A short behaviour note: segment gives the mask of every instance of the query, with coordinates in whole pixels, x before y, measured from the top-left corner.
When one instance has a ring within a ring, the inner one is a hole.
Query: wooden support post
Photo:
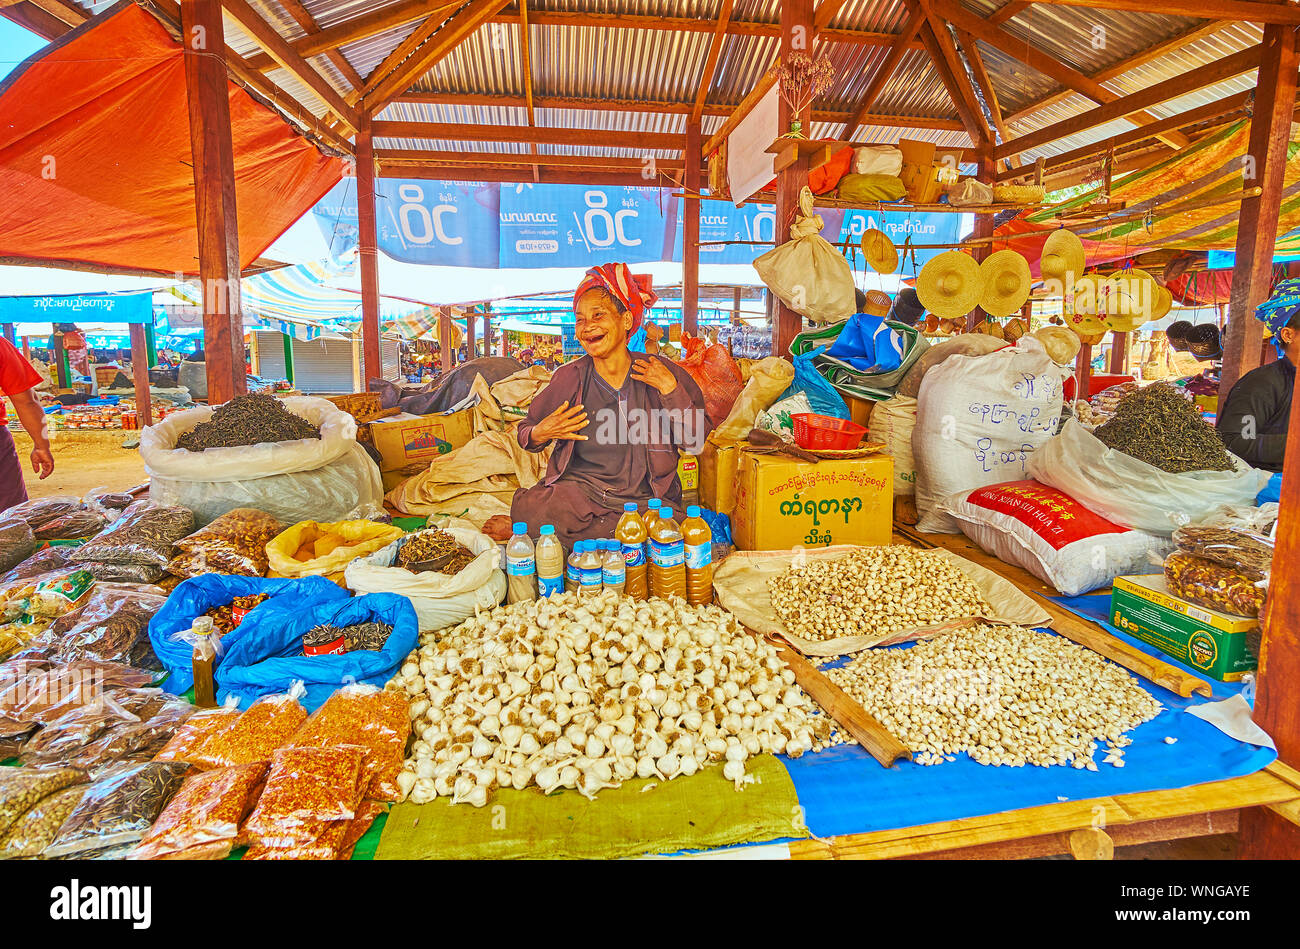
[[[21,342],[23,346],[21,346],[24,357],[30,362],[31,358],[29,336],[23,336]]]
[[[1129,344],[1131,333],[1115,331],[1112,334],[1112,345],[1108,369],[1111,374],[1127,374]]]
[[[738,324],[742,322],[740,309],[742,296],[742,291],[740,287],[735,287],[733,290],[732,324]]]
[[[1224,398],[1242,375],[1260,365],[1263,327],[1254,317],[1255,309],[1270,295],[1273,257],[1297,85],[1297,69],[1300,65],[1300,39],[1293,28],[1273,25],[1265,26],[1248,146],[1244,160],[1244,185],[1248,188],[1256,186],[1262,189],[1260,196],[1241,201],[1228,322],[1220,384],[1220,398]]]
[[[699,255],[700,199],[689,195],[699,195],[702,187],[699,158],[701,129],[697,118],[687,123],[684,154],[686,158],[684,188],[687,195],[683,205],[683,287],[682,310],[683,332],[698,336]]]
[[[285,372],[285,377],[291,385],[295,385],[294,370],[294,356],[293,337],[289,334],[282,334]]]
[[[137,416],[137,428],[143,428],[152,425],[152,411],[145,329],[144,324],[130,324],[129,329],[132,369]]]
[[[491,312],[485,305],[485,310],[483,314],[483,352],[485,357],[490,357],[494,355],[493,346],[493,334]]]
[[[61,388],[69,388],[69,369],[67,356],[63,345],[62,336],[56,329],[51,336],[52,342],[52,349],[51,353],[56,369],[56,378],[57,386]]]
[[[454,330],[449,307],[442,307],[439,311],[438,334],[442,372],[445,374],[451,371],[453,363],[452,353],[454,337]]]
[[[989,241],[994,235],[994,215],[990,213],[975,213],[973,236],[981,242],[972,245],[971,256],[978,262],[985,260],[992,251],[992,245]],[[990,150],[985,150],[977,160],[977,180],[991,185],[994,181],[996,173],[996,165],[992,158]],[[977,305],[967,316],[967,332],[971,331],[987,316],[982,308]]]
[[[3,334],[5,339],[13,345],[17,346],[17,339],[15,333],[15,325],[12,323],[3,323]]]
[[[222,8],[219,0],[181,0],[182,35],[198,232],[199,274],[201,286],[208,402],[216,405],[246,392],[240,287],[241,270],[236,215],[235,179]]]
[[[800,190],[808,184],[809,162],[807,154],[802,154],[777,175],[775,221],[775,239],[778,246],[790,240],[789,232],[798,211]],[[780,56],[785,59],[796,53],[810,54],[814,35],[814,14],[812,0],[782,0],[780,7]],[[789,358],[791,341],[803,328],[803,316],[774,298],[772,313],[772,355]],[[811,108],[807,108],[795,115],[783,98],[778,106],[778,136],[789,132],[792,121],[799,121],[804,134],[808,134],[811,124]]]
[[[1082,343],[1077,356],[1076,367],[1076,399],[1088,400],[1091,377],[1092,345],[1087,343]]]
[[[466,324],[466,342],[465,344],[467,361],[471,361],[476,358],[476,323],[477,315],[475,311],[469,310],[465,314]]]
[[[360,117],[360,128],[356,136],[357,161],[356,168],[358,202],[359,252],[361,273],[363,358],[362,391],[366,391],[368,378],[383,378],[380,341],[378,263],[375,188],[375,168],[370,114],[366,113]]]

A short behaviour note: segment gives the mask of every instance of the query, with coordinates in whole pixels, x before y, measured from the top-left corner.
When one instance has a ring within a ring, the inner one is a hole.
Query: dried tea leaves
[[[179,438],[175,447],[197,452],[212,448],[229,448],[320,437],[320,429],[303,418],[288,411],[278,399],[265,393],[235,397],[215,410],[210,418]]]
[[[1203,418],[1195,405],[1168,384],[1157,383],[1130,393],[1117,404],[1114,418],[1094,430],[1093,434],[1107,446],[1166,472],[1177,474],[1195,471],[1232,471],[1235,467],[1214,427]]]

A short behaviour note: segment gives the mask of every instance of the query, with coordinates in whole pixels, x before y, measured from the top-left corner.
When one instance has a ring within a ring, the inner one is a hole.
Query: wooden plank
[[[472,310],[468,310],[465,314],[466,329],[465,336],[465,347],[467,360],[472,360],[477,358],[475,333],[476,313]]]
[[[892,767],[898,759],[912,760],[912,752],[872,716],[863,707],[784,641],[769,637],[768,641],[775,647],[780,657],[793,671],[797,682],[818,704],[823,710],[857,740],[865,750],[886,768]]]
[[[1224,398],[1241,376],[1261,364],[1262,323],[1250,317],[1272,292],[1273,260],[1292,118],[1296,106],[1297,72],[1300,67],[1300,48],[1294,30],[1272,26],[1265,28],[1262,57],[1253,107],[1243,184],[1263,189],[1258,197],[1241,202],[1229,312],[1247,317],[1229,320],[1224,345],[1219,397]]]
[[[971,141],[979,149],[991,143],[992,137],[954,45],[946,22],[936,14],[932,13],[922,0],[903,0],[912,9],[926,9],[926,21],[921,30],[921,38],[930,54],[933,65],[956,108]]]
[[[907,525],[895,524],[895,532],[913,544],[925,548],[940,547],[955,553],[1006,578],[1050,614],[1052,631],[1096,652],[1136,674],[1184,697],[1194,694],[1211,695],[1211,689],[1201,679],[1162,660],[1149,655],[1107,633],[1098,626],[1071,613],[1054,602],[1050,597],[1059,594],[1023,569],[1004,563],[981,549],[963,535],[925,534]]]
[[[1127,374],[1127,369],[1129,342],[1131,333],[1125,332],[1113,331],[1108,371],[1114,374]]]
[[[20,2],[0,10],[0,16],[49,41],[59,38],[68,32],[74,27],[30,2]]]
[[[520,18],[519,28],[520,50],[520,69],[523,77],[526,118],[528,126],[533,127],[537,126],[535,110],[531,62],[531,28],[529,24],[527,0],[517,0]],[[529,145],[529,153],[535,157],[538,153],[538,146],[534,143]],[[532,168],[535,182],[539,180],[538,165],[534,161]]]
[[[1231,23],[1223,21],[1209,21],[1192,27],[1101,69],[1088,74],[1090,78],[1098,82],[1107,82],[1178,49],[1219,32]],[[1012,124],[1061,101],[1073,94],[1070,89],[1062,89],[1029,103],[1005,117],[1008,124]]]
[[[301,0],[280,0],[281,5],[290,16],[309,34],[320,33],[320,27],[316,20],[301,2]],[[364,86],[364,81],[344,55],[338,49],[332,49],[325,52],[325,56],[342,74],[354,90]]]
[[[367,391],[369,378],[383,378],[380,332],[377,231],[375,184],[375,166],[369,115],[363,115],[356,138],[357,158],[358,253],[360,260],[362,299],[362,330],[363,368],[360,391]]]
[[[698,119],[688,119],[683,154],[691,159],[685,171],[684,187],[687,194],[693,196],[683,199],[683,268],[682,331],[693,336],[698,335],[698,309],[700,249],[699,245],[701,201],[695,196],[701,193],[703,184],[699,156],[701,129]]]
[[[195,194],[208,398],[209,404],[219,404],[246,392],[240,285],[241,274],[236,216],[235,179],[221,5],[219,0],[181,0],[182,36],[193,38],[183,48]]]
[[[924,825],[836,837],[828,840],[807,839],[790,843],[793,859],[844,858],[898,858],[1062,833],[1093,827],[1097,821],[1112,835],[1118,835],[1120,826],[1272,804],[1295,799],[1295,789],[1265,771],[1250,775],[1183,788],[1087,799]]]
[[[293,41],[291,45],[300,56],[307,58],[346,46],[410,23],[441,15],[446,16],[462,5],[461,0],[450,2],[432,2],[428,0],[405,0],[400,2],[354,17]],[[276,68],[276,63],[268,55],[249,56],[249,61],[255,69],[264,71]]]
[[[893,75],[902,57],[911,47],[912,43],[925,19],[924,12],[918,7],[910,12],[908,19],[899,35],[873,76],[870,83],[858,103],[851,119],[846,124],[842,134],[844,138],[852,138],[858,128],[866,124],[866,118],[870,109],[889,80]]]
[[[378,69],[368,82],[364,95],[367,111],[375,116],[397,95],[404,91],[503,8],[509,0],[471,0],[448,20],[431,30],[427,27],[437,19],[432,18],[414,34],[424,36],[409,56],[395,64],[391,73],[381,75]]]
[[[149,362],[145,334],[145,326],[141,324],[130,324],[129,331],[133,381],[137,415],[137,428],[143,428],[153,424],[149,374]]]
[[[440,361],[442,372],[445,374],[451,371],[453,364],[453,344],[455,332],[453,328],[450,307],[439,307],[438,330],[438,337],[440,353]]]
[[[1008,21],[1030,7],[1032,3],[1027,0],[1012,0],[991,14],[987,18],[989,22],[998,25]]]
[[[90,18],[90,14],[78,5],[64,0],[29,0],[33,5],[66,24],[73,27],[79,26]]]
[[[1254,46],[1195,68],[1175,77],[1160,82],[1132,94],[1101,105],[1088,111],[1026,134],[996,147],[993,157],[1000,159],[1076,134],[1202,88],[1253,70],[1258,67],[1261,46]]]
[[[1096,81],[1037,49],[1033,45],[970,13],[952,0],[927,0],[938,13],[960,30],[968,33],[1039,72],[1102,104],[1119,100],[1121,96]],[[1181,148],[1188,144],[1186,137],[1176,132],[1163,132],[1159,137],[1172,147]],[[1147,124],[1158,121],[1158,117],[1140,110],[1125,117],[1136,123]]]
[[[528,156],[523,156],[525,161],[516,167],[438,164],[430,163],[385,163],[380,165],[379,178],[408,178],[426,180],[487,181],[521,183],[535,182]],[[638,172],[560,167],[539,167],[536,180],[545,183],[645,187],[652,183]],[[666,186],[678,183],[663,169],[655,180],[658,186]]]
[[[377,120],[372,123],[373,136],[380,138],[405,138],[439,140],[472,141],[590,146],[598,137],[607,136],[610,147],[671,151],[679,151],[682,146],[681,134],[661,133],[612,133],[606,130],[502,125],[475,125],[455,123],[435,123]]]
[[[734,0],[722,0],[714,32],[712,36],[703,71],[697,87],[696,99],[691,111],[689,122],[698,124],[714,78],[723,43],[734,6]]]
[[[1118,11],[1127,11],[1183,17],[1190,15],[1217,20],[1232,20],[1293,26],[1300,25],[1300,8],[1289,2],[1259,2],[1255,0],[1198,0],[1193,4],[1183,0],[1034,0],[1045,5],[1066,6]]]
[[[975,37],[969,33],[958,29],[957,36],[960,47],[966,57],[971,73],[989,112],[993,125],[1002,141],[1007,141],[1012,137],[1002,116],[1002,109],[996,89],[987,71]],[[1009,157],[1005,161],[1009,171],[1015,168],[1015,161]]]
[[[357,113],[315,68],[308,63],[244,0],[220,0],[227,13],[259,47],[277,63],[314,92],[334,114],[343,120],[349,128],[356,130],[359,122]]]
[[[530,154],[408,149],[376,149],[376,160],[382,164],[409,164],[474,165],[480,167],[504,167],[515,168],[529,166],[563,168],[584,168],[641,172],[646,166],[646,162],[638,158],[609,157],[586,155],[534,155]],[[655,167],[678,172],[685,170],[685,161],[678,159],[655,159]]]

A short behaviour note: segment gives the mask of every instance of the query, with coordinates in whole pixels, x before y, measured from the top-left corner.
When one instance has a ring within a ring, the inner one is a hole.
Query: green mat
[[[619,858],[807,836],[795,789],[784,767],[771,755],[761,755],[746,763],[755,780],[739,791],[723,777],[720,765],[694,775],[665,782],[657,779],[630,781],[615,789],[601,791],[593,802],[571,790],[543,796],[536,788],[497,790],[486,807],[476,808],[441,798],[426,805],[398,804],[390,812],[373,859],[481,859],[540,858],[563,859]]]
[[[428,519],[424,516],[412,516],[410,517],[394,517],[392,520],[393,525],[408,533],[419,530],[425,527]]]

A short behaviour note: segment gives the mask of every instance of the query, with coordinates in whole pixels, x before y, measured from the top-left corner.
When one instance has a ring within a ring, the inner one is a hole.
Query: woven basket
[[[1029,204],[1041,203],[1045,199],[1046,191],[1044,185],[993,185],[993,193],[995,202],[1002,203]]]

